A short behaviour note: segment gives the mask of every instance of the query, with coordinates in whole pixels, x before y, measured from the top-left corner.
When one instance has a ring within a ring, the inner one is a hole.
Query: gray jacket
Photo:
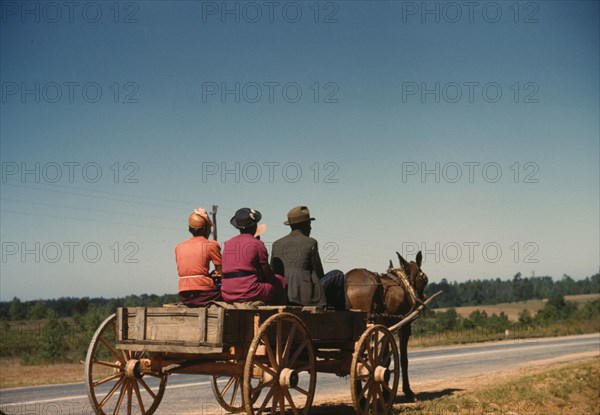
[[[318,244],[316,240],[306,236],[299,230],[293,230],[290,234],[274,242],[272,247],[271,266],[274,272],[284,276],[286,280],[288,300],[292,303],[304,305],[327,305],[325,293],[320,281],[324,274],[320,257],[318,251]]]

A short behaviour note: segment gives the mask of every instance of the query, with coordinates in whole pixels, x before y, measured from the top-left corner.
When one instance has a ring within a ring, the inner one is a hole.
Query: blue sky
[[[248,206],[260,210],[269,228],[263,240],[268,244],[288,232],[282,223],[289,208],[305,203],[316,218],[312,235],[319,240],[325,270],[363,267],[382,272],[397,250],[412,260],[417,249],[425,250],[424,269],[431,279],[511,278],[514,274],[587,277],[599,270],[599,2],[481,2],[472,10],[469,2],[193,2],[189,1],[75,2],[72,10],[62,2],[3,2],[0,10],[1,142],[2,179],[0,201],[2,250],[0,300],[22,299],[176,292],[175,244],[187,238],[186,217],[194,207],[219,205],[219,238],[222,242],[236,234],[228,222],[237,208]]]

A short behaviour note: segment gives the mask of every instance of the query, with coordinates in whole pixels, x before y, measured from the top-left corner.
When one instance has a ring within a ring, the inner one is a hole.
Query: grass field
[[[394,414],[411,415],[440,415],[444,414],[463,415],[483,414],[542,415],[596,415],[600,413],[600,398],[598,386],[600,382],[600,361],[596,358],[575,363],[561,364],[540,370],[529,370],[530,374],[523,371],[511,374],[507,377],[501,377],[501,380],[483,379],[469,389],[409,406],[396,404]]]
[[[424,329],[426,331],[419,331],[419,324],[424,320],[418,320],[413,327],[413,334],[410,341],[410,347],[414,348],[505,340],[513,340],[592,333],[600,331],[600,321],[591,320],[561,321],[541,324],[537,323],[523,324],[518,322],[519,315],[525,308],[533,317],[540,310],[544,308],[547,300],[530,300],[522,302],[491,305],[467,306],[454,308],[461,317],[468,318],[472,312],[477,310],[486,312],[488,316],[498,315],[502,312],[506,314],[511,323],[507,330],[498,330],[487,327],[460,328],[452,330]],[[581,295],[565,296],[565,300],[576,303],[581,306],[587,302],[599,299],[600,294],[587,294]],[[431,309],[437,312],[447,311],[448,308]]]
[[[80,363],[59,363],[48,365],[35,365],[37,366],[22,365],[18,359],[0,358],[1,375],[0,378],[0,389],[28,386],[42,385],[62,383],[67,383],[82,382],[84,377],[84,365]]]
[[[543,308],[547,301],[548,300],[531,300],[513,303],[504,303],[492,305],[485,305],[456,307],[455,309],[460,316],[464,317],[468,317],[472,312],[477,310],[484,311],[489,315],[496,314],[505,313],[511,321],[517,321],[520,313],[523,309],[527,309],[533,315]],[[600,294],[583,294],[581,295],[569,295],[564,297],[567,302],[583,303],[600,298]],[[433,308],[434,311],[447,311],[449,308]]]

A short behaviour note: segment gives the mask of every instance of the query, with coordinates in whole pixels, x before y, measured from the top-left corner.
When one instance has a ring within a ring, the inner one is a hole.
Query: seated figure
[[[345,310],[344,272],[338,270],[332,270],[325,275],[319,254],[317,241],[310,237],[312,228],[311,223],[315,219],[310,216],[309,209],[305,206],[298,206],[289,211],[284,225],[290,225],[291,232],[273,243],[271,264],[275,272],[284,276],[287,284],[287,296],[290,304],[309,306],[328,306],[337,310]]]
[[[240,234],[225,242],[222,253],[222,270],[223,274],[221,292],[223,300],[229,303],[259,301],[274,305],[285,304],[285,281],[282,276],[273,274],[268,262],[268,252],[263,242],[254,236],[257,232],[257,225],[262,216],[259,211],[248,208],[243,208],[238,210],[230,221],[233,226],[239,230]]]
[[[215,275],[219,276],[221,265],[221,250],[217,241],[207,239],[213,226],[205,209],[197,208],[189,217],[188,221],[189,231],[193,236],[189,239],[178,244],[175,249],[175,257],[179,276],[178,289],[180,300],[183,304],[194,307],[204,306],[211,301],[221,301],[220,291],[209,274],[210,261],[215,265]]]

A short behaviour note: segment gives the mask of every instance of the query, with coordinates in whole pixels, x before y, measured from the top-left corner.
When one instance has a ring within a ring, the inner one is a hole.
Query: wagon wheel
[[[214,396],[222,407],[229,412],[234,413],[244,412],[244,408],[242,388],[243,382],[242,376],[234,376],[230,377],[226,376],[213,375],[211,384]],[[226,383],[221,390],[219,384],[222,380],[226,379]],[[257,394],[254,398],[255,400],[258,396]]]
[[[304,324],[301,319],[290,313],[280,313],[272,316],[264,322],[256,333],[249,349],[245,364],[243,378],[243,401],[246,412],[250,415],[260,415],[265,413],[285,415],[287,407],[295,415],[304,415],[308,414],[313,400],[316,383],[316,377],[315,358],[312,343]]]
[[[100,415],[124,413],[128,415],[141,413],[149,415],[154,413],[160,402],[166,387],[167,375],[161,372],[140,372],[140,360],[148,357],[145,352],[133,352],[116,349],[116,315],[112,314],[97,329],[90,343],[85,362],[85,380],[91,405],[96,414]]]
[[[350,380],[353,405],[356,413],[360,415],[375,414],[386,414],[390,413],[398,388],[400,366],[397,345],[390,331],[382,325],[376,325],[371,327],[362,335],[357,344],[354,352],[350,370]]]
[[[243,411],[244,409],[242,389],[242,376],[234,376],[230,377],[213,375],[211,384],[212,386],[213,393],[219,404],[226,410],[232,413],[238,413]],[[227,379],[226,383],[221,389],[219,384],[223,379]]]

